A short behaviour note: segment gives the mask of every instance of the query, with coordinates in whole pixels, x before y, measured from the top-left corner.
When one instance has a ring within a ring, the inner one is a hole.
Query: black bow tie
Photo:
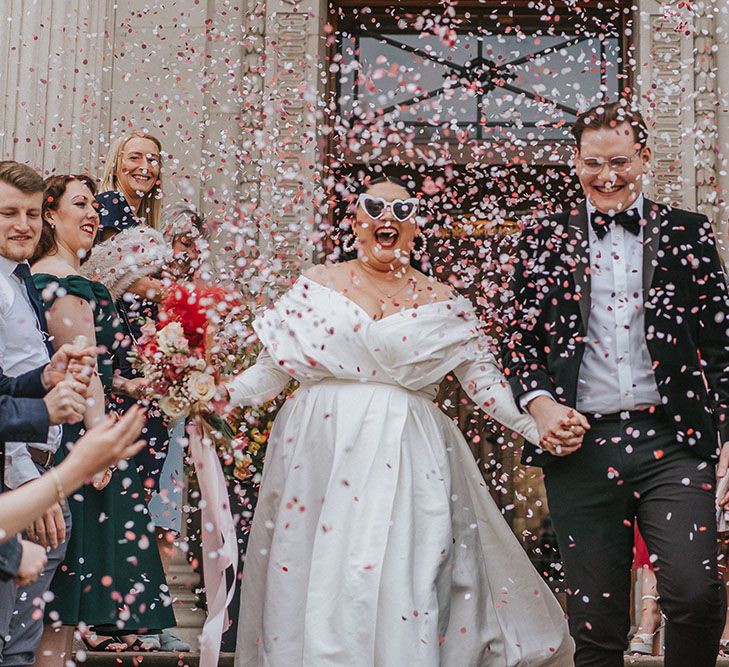
[[[640,230],[640,224],[641,216],[637,208],[634,207],[625,211],[612,215],[596,211],[591,215],[591,224],[598,238],[603,239],[607,233],[610,226],[614,224],[621,226],[634,235],[638,235]]]

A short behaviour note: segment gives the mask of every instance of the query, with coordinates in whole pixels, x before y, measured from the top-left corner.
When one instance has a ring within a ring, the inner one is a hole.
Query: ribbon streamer
[[[217,667],[222,634],[229,623],[227,608],[233,598],[239,558],[236,532],[232,514],[224,475],[209,432],[209,427],[201,416],[193,416],[187,426],[189,449],[198,477],[201,499],[201,518],[204,585],[206,590],[208,612],[200,638],[200,667]],[[233,586],[227,591],[226,570],[233,567]]]

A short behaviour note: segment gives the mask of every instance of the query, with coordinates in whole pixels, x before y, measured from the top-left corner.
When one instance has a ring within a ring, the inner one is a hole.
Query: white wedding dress
[[[272,431],[245,562],[235,665],[241,666],[290,667],[371,667],[572,666],[572,644],[562,610],[529,561],[492,499],[460,430],[432,402],[441,379],[452,369],[472,399],[497,421],[536,439],[533,420],[519,413],[468,300],[462,297],[404,310],[377,321],[341,293],[303,277],[253,324],[265,348],[255,365],[232,381],[229,388],[234,405],[258,403],[280,392],[292,376],[302,384],[280,411]]]

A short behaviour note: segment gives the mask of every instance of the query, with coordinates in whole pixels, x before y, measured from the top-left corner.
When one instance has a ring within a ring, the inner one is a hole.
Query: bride
[[[264,347],[255,365],[226,384],[232,406],[260,403],[278,394],[293,377],[301,385],[280,411],[272,431],[245,564],[236,658],[236,666],[293,667],[297,666],[400,667],[409,663],[424,667],[511,666],[572,666],[572,645],[562,611],[501,516],[458,427],[432,404],[438,385],[453,370],[467,393],[485,413],[534,442],[539,441],[533,420],[518,410],[469,301],[409,265],[409,254],[420,231],[415,221],[419,203],[400,182],[383,179],[370,183],[359,197],[353,239],[358,259],[310,269],[253,325]],[[566,442],[583,437],[578,423],[557,433]]]

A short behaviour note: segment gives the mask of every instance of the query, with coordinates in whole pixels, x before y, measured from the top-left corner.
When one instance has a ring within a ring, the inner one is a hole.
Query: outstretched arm
[[[519,411],[508,383],[498,366],[495,358],[488,348],[487,340],[483,336],[473,345],[473,352],[470,359],[463,363],[455,369],[455,374],[462,386],[474,403],[488,415],[503,425],[517,432],[533,443],[539,443],[539,438],[535,422],[529,415]]]
[[[274,398],[283,391],[292,378],[276,364],[264,348],[259,355],[255,364],[231,380],[225,385],[228,395],[231,407],[254,405],[260,405]]]
[[[144,413],[135,405],[118,420],[108,416],[84,435],[71,447],[69,455],[57,466],[36,479],[14,490],[3,493],[3,499],[0,505],[0,543],[16,534],[81,485],[96,473],[121,460],[136,454],[146,444],[141,440],[136,440],[145,422]]]

